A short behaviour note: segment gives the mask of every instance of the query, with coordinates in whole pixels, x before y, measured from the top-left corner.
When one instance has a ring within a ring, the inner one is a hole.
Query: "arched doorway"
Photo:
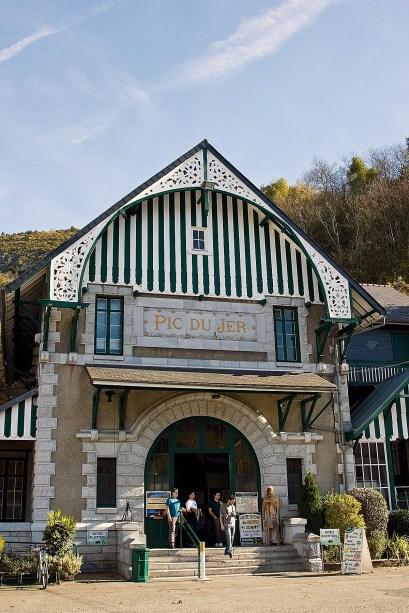
[[[207,521],[207,512],[209,501],[216,490],[221,491],[223,499],[229,491],[258,492],[260,497],[260,473],[257,459],[253,449],[246,437],[230,424],[211,417],[191,417],[176,422],[165,429],[157,438],[150,449],[145,466],[145,491],[168,491],[175,487],[179,488],[179,496],[183,507],[189,491],[194,490],[197,495],[198,506],[202,509],[203,519],[198,528],[199,537],[205,541],[209,536]],[[145,529],[148,547],[167,547],[167,520],[148,517],[145,511]]]

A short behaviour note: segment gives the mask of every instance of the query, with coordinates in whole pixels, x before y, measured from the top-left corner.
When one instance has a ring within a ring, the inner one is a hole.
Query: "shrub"
[[[388,522],[388,510],[386,502],[381,493],[373,489],[367,488],[353,488],[346,492],[361,503],[361,513],[365,522],[368,539],[373,531],[382,531],[386,533]]]
[[[57,511],[53,511],[48,514],[48,522],[43,535],[43,540],[46,546],[47,553],[52,556],[62,556],[66,554],[72,546],[76,533],[76,522],[74,518],[62,514],[61,510],[58,509]]]
[[[330,528],[337,528],[340,530],[341,540],[344,536],[345,530],[348,526],[353,526],[356,528],[365,528],[365,523],[363,518],[360,514],[361,506],[359,502],[353,497],[345,493],[343,494],[332,494],[327,500],[325,506],[325,512],[326,526]]]
[[[50,570],[56,572],[60,572],[62,579],[66,579],[70,577],[74,576],[79,573],[83,560],[82,556],[77,554],[70,550],[68,553],[61,557],[49,557],[49,566]]]
[[[382,530],[373,530],[368,538],[368,543],[370,554],[372,559],[381,559],[388,545],[388,540],[386,531]]]
[[[389,539],[388,545],[388,549],[389,553],[392,558],[396,558],[399,560],[403,558],[409,559],[409,538],[395,534]]]
[[[319,535],[320,528],[322,528],[324,524],[323,517],[323,508],[321,499],[319,489],[314,476],[311,471],[307,471],[304,483],[301,490],[301,494],[298,503],[298,509],[301,516],[307,519],[307,528],[312,532]]]
[[[32,573],[36,572],[37,568],[37,559],[34,555],[31,554],[27,555],[4,555],[1,560],[2,564],[1,564],[3,572],[13,575],[18,575],[21,573]]]
[[[401,535],[405,535],[409,536],[409,510],[399,509],[390,512],[388,522],[388,533],[391,537],[394,534]]]
[[[1,557],[4,551],[5,545],[5,538],[1,536],[0,537],[0,557]]]

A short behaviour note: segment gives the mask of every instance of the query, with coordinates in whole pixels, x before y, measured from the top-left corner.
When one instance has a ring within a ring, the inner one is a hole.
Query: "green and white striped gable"
[[[393,441],[399,439],[409,439],[409,385],[403,391],[402,397],[397,398],[390,408],[390,417],[387,418],[390,420],[391,432],[388,440]],[[386,441],[386,436],[385,417],[383,411],[374,419],[364,431],[361,441]]]
[[[36,428],[37,408],[35,402],[38,392],[36,388],[0,406],[0,441],[36,440]]]

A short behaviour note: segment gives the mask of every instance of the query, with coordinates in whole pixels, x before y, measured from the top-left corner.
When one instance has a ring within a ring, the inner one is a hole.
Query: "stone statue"
[[[274,492],[274,488],[270,486],[267,488],[267,492],[262,501],[263,534],[263,541],[265,545],[278,545],[282,543],[280,520],[280,499]]]

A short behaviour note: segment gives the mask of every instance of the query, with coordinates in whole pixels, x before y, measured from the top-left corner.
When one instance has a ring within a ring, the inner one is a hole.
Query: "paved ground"
[[[230,613],[242,612],[281,613],[341,613],[380,612],[407,613],[409,609],[409,567],[395,568],[376,568],[374,573],[360,576],[343,576],[339,574],[314,575],[299,573],[283,574],[271,576],[224,576],[212,578],[210,582],[203,582],[172,580],[140,584],[118,581],[94,581],[82,574],[80,582],[50,586],[45,590],[32,586],[19,589],[8,587],[0,587],[0,612],[15,610],[19,613],[70,613],[76,611],[83,613],[108,612],[169,613]]]

